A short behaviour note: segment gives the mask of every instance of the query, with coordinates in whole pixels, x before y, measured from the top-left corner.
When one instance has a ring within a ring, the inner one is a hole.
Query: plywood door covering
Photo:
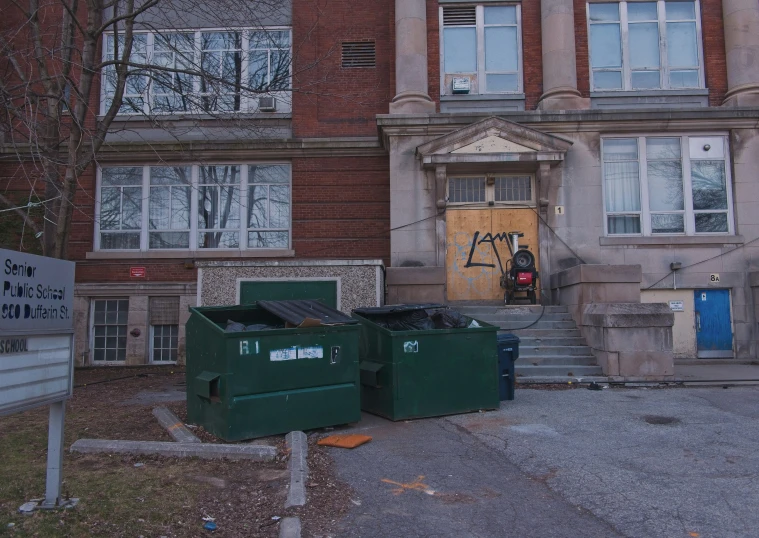
[[[513,231],[521,231],[526,235],[520,239],[520,245],[529,245],[531,251],[538,257],[538,217],[532,209],[463,209],[459,210],[449,209],[446,215],[446,236],[447,297],[449,301],[503,300],[503,291],[500,285],[501,267],[506,270],[508,261],[511,257],[507,233]]]

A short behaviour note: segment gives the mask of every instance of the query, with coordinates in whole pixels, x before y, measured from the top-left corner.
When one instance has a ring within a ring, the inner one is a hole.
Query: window
[[[700,88],[704,86],[702,65],[700,12],[697,1],[670,1],[650,2],[588,3],[588,13],[592,87],[595,91]]]
[[[128,299],[107,299],[93,301],[92,341],[93,361],[97,363],[121,361],[126,361],[126,350],[127,328],[129,303]]]
[[[290,87],[291,63],[291,35],[289,29],[273,29],[251,30],[242,29],[235,31],[199,31],[136,33],[130,59],[132,63],[151,66],[145,69],[131,68],[119,114],[219,113],[224,112],[256,112],[258,105],[258,96],[272,92],[287,92]],[[104,69],[102,112],[105,113],[115,89],[116,73],[114,65]],[[106,61],[122,55],[124,36],[105,35],[104,57]]]
[[[488,175],[483,177],[452,177],[448,179],[448,204],[467,204],[504,203],[517,204],[522,201],[526,205],[534,205],[532,193],[532,176],[527,176]]]
[[[151,351],[152,362],[177,362],[178,334],[178,325],[152,325],[151,330],[152,334]]]
[[[491,6],[441,7],[443,32],[441,42],[443,71],[444,75],[443,86],[445,93],[451,93],[453,77],[468,77],[471,81],[470,93],[479,94],[518,93],[522,91],[521,27],[521,14],[519,5]]]
[[[290,166],[286,164],[260,164],[254,165],[219,164],[188,166],[105,167],[101,170],[97,214],[96,249],[122,251],[232,249],[236,250],[273,248],[286,249],[290,247],[291,211]]]
[[[149,297],[150,344],[150,357],[152,362],[176,362],[178,350],[179,306],[179,297]]]
[[[607,234],[612,235],[733,234],[732,208],[729,169],[726,164],[727,140],[721,136],[677,137],[664,136],[660,137],[603,138],[603,167]]]

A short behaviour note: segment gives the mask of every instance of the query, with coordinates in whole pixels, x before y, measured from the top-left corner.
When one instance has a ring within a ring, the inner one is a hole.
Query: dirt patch
[[[218,527],[214,537],[273,537],[278,535],[281,518],[296,514],[302,517],[305,536],[329,536],[350,505],[351,490],[335,479],[332,460],[324,450],[312,442],[309,451],[312,487],[308,488],[308,506],[304,509],[283,510],[289,476],[283,435],[255,441],[278,447],[280,456],[273,462],[213,461],[145,456],[74,454],[66,452],[64,462],[64,496],[81,498],[79,506],[72,510],[22,516],[16,512],[21,503],[43,495],[46,454],[47,409],[38,410],[0,418],[0,537],[55,536],[76,537],[196,537],[205,535],[203,517],[213,517]],[[175,367],[85,369],[76,371],[74,397],[67,402],[66,429],[66,447],[81,438],[173,441],[151,413],[154,405],[167,405],[181,420],[186,421],[186,402],[161,403],[161,394],[184,390],[184,370]],[[193,430],[204,442],[224,442],[200,428]],[[159,395],[151,405],[129,403],[140,400],[145,395]]]

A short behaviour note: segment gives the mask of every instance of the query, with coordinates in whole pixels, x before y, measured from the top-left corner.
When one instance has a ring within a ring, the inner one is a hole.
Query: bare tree
[[[30,170],[30,196],[26,202],[0,193],[0,203],[39,238],[44,255],[66,259],[80,177],[94,163],[121,116],[141,116],[159,129],[164,117],[180,115],[220,118],[243,125],[234,115],[268,105],[260,96],[287,101],[294,91],[317,92],[318,79],[310,76],[308,85],[293,89],[293,56],[298,49],[291,43],[290,30],[269,24],[284,10],[290,11],[290,2],[279,0],[258,0],[252,3],[227,0],[5,0],[0,31],[0,130],[0,144],[13,150],[0,155],[0,163],[14,161]],[[204,236],[209,245],[223,245],[226,222],[248,216],[234,215],[233,197],[239,195],[233,170],[209,170],[201,199],[206,227],[215,231]],[[128,178],[121,178],[128,183],[116,184],[109,194],[121,210],[133,203]],[[187,206],[190,194],[181,184],[163,188]],[[299,63],[300,71],[313,70],[320,58]],[[31,209],[44,213],[41,221]],[[43,189],[36,188],[35,181],[41,182]],[[214,28],[201,32],[196,28]],[[243,128],[253,128],[248,121]]]

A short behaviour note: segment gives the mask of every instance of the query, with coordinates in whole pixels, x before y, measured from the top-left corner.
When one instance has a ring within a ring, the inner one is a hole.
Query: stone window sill
[[[715,245],[740,245],[745,243],[744,237],[740,235],[731,235],[727,236],[675,236],[653,237],[600,237],[600,246],[676,246],[689,247],[693,246],[697,247]]]
[[[167,122],[229,120],[254,119],[292,119],[292,112],[253,113],[241,112],[239,113],[220,113],[216,115],[203,113],[195,114],[182,114],[176,115],[172,114],[148,116],[144,115],[117,115],[112,122],[117,123],[146,122]],[[100,114],[97,119],[101,119],[104,117]]]
[[[647,90],[625,91],[595,91],[590,93],[591,98],[622,97],[656,97],[679,96],[709,96],[709,89],[703,89],[695,88],[693,89],[659,90]]]
[[[95,251],[86,253],[86,259],[99,260],[142,260],[165,259],[210,259],[249,258],[286,258],[295,256],[295,251],[287,249],[262,249],[260,250],[232,250],[196,251],[182,250],[138,252]]]
[[[510,93],[508,94],[468,94],[446,95],[441,95],[440,100],[444,102],[447,101],[476,101],[499,100],[525,100],[525,93]]]

